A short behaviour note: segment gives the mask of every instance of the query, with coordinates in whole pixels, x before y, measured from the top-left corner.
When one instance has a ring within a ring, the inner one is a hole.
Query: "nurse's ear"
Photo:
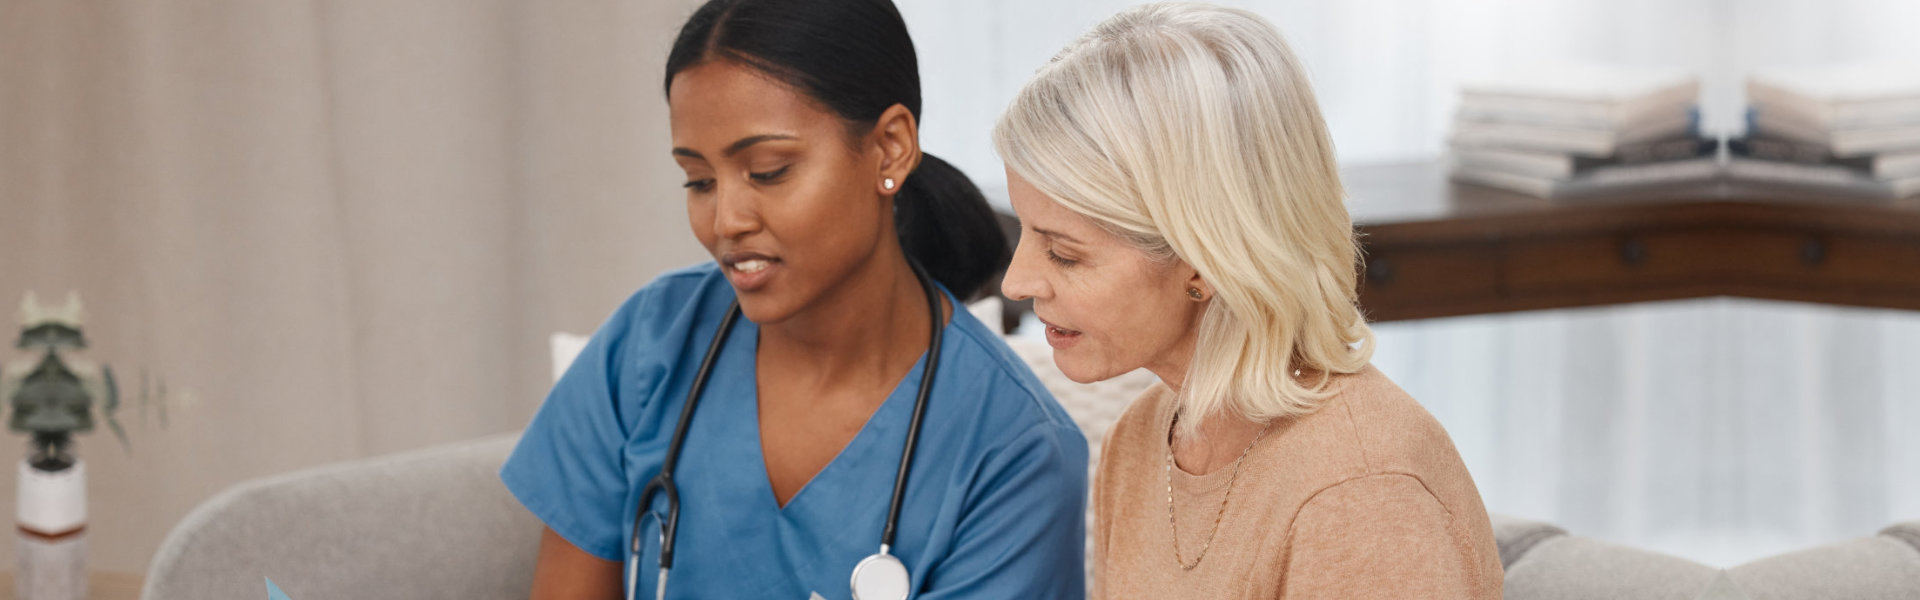
[[[905,184],[907,176],[913,172],[920,162],[921,153],[918,145],[917,122],[911,112],[903,105],[896,103],[883,112],[876,122],[867,145],[875,152],[877,173],[872,184],[881,196],[890,200]]]

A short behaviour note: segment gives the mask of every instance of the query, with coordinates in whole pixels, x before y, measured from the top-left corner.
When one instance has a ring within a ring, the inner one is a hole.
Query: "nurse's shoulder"
[[[617,561],[621,559],[629,509],[626,498],[630,482],[621,452],[645,417],[649,406],[683,352],[684,339],[710,335],[732,299],[732,292],[711,263],[670,271],[641,288],[620,305],[591,338],[549,392],[499,474],[510,492],[550,529],[542,548],[555,548],[555,556],[572,556],[583,561],[588,557],[616,566],[611,581],[618,583]],[[549,560],[547,549],[541,561]]]
[[[630,343],[639,342],[651,345],[688,327],[719,321],[736,296],[715,262],[708,261],[665,272],[635,292],[616,309],[595,335],[617,335],[622,342]]]
[[[947,478],[934,484],[955,510],[940,512],[954,516],[945,525],[944,543],[934,547],[924,578],[928,596],[978,598],[1078,598],[1084,596],[1084,560],[1088,451],[1084,435],[1040,381],[999,336],[964,310],[956,311],[942,358],[936,402],[927,422],[936,432],[928,438],[950,449]]]
[[[613,403],[623,428],[639,415],[632,411],[656,396],[656,387],[672,381],[671,372],[683,367],[687,356],[698,356],[705,347],[736,296],[715,263],[707,262],[666,272],[636,291],[616,309],[595,332],[550,393],[546,403],[565,402]]]
[[[1066,462],[1078,462],[1083,469],[1086,461],[1086,441],[1083,433],[1065,410],[1013,350],[986,325],[966,311],[955,311],[950,330],[958,338],[952,349],[953,365],[942,364],[942,384],[959,383],[979,405],[966,407],[970,420],[976,421],[982,429],[1001,431],[1001,444],[1024,433],[1028,436],[1040,435],[1061,446]],[[947,382],[947,372],[958,382]]]

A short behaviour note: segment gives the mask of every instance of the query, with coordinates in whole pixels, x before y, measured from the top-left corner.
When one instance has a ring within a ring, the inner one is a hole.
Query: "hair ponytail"
[[[871,128],[885,110],[898,103],[920,120],[921,94],[916,55],[904,21],[891,0],[710,0],[693,13],[681,30],[669,54],[664,83],[669,92],[676,74],[710,60],[731,60],[760,71],[822,103],[841,118]],[[903,251],[927,269],[929,274],[964,301],[975,296],[992,276],[1006,267],[1011,252],[992,211],[981,192],[965,175],[944,161],[923,153],[921,163],[895,196],[895,223]]]
[[[920,165],[906,180],[894,200],[896,229],[903,251],[964,302],[991,290],[980,289],[1009,263],[1011,252],[994,213],[981,192],[964,174],[950,164],[930,154],[923,153]]]

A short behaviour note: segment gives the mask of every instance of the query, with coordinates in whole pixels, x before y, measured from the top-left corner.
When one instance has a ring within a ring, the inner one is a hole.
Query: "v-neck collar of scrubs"
[[[761,439],[762,426],[758,416],[759,391],[757,377],[758,325],[741,318],[721,357],[727,368],[716,372],[745,374],[730,385],[716,385],[709,393],[713,397],[703,400],[702,412],[708,409],[705,403],[725,397],[727,402],[743,402],[746,417],[740,427],[726,425],[728,445],[749,450],[752,456],[739,458],[757,468],[756,506],[782,518],[796,518],[801,512],[840,511],[839,507],[813,507],[809,498],[819,495],[810,490],[825,486],[881,497],[890,497],[911,412],[924,372],[927,356],[925,351],[896,384],[851,440],[781,506],[773,490]],[[951,328],[954,322],[950,317],[942,327]],[[846,480],[853,475],[859,475],[858,480]],[[952,295],[942,294],[952,303]],[[723,383],[716,376],[714,384]],[[883,472],[887,477],[874,477]],[[883,513],[874,519],[884,519]]]

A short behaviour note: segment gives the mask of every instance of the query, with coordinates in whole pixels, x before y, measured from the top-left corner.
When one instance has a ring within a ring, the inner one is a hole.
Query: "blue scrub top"
[[[1082,598],[1087,452],[1086,440],[1062,408],[1004,343],[965,310],[954,310],[943,337],[940,363],[915,455],[892,552],[908,567],[919,599]],[[813,592],[832,600],[850,599],[850,573],[859,560],[877,552],[905,437],[925,364],[924,355],[848,445],[782,508],[773,497],[760,447],[755,368],[758,327],[744,317],[735,323],[690,426],[676,472],[681,508],[675,559],[666,594],[670,598],[753,598],[806,600]],[[713,262],[668,273],[637,292],[615,312],[556,384],[500,473],[517,499],[563,538],[594,556],[625,563],[641,489],[659,470],[693,377],[735,293]],[[636,598],[652,598],[658,570],[658,520],[646,520]],[[654,499],[654,510],[665,515],[665,498]]]

